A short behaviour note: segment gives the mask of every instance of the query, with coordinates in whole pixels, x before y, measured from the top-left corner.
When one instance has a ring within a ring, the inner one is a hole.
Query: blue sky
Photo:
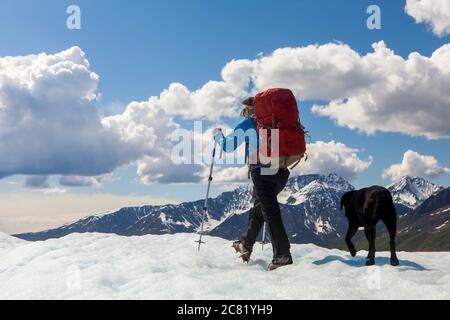
[[[145,101],[151,96],[157,96],[173,82],[180,82],[191,90],[196,90],[209,80],[220,80],[220,72],[226,63],[234,59],[256,59],[259,53],[268,54],[279,48],[307,46],[311,44],[344,43],[362,55],[373,51],[371,44],[382,40],[397,54],[405,58],[413,51],[429,57],[435,50],[448,43],[448,36],[437,37],[426,24],[418,24],[404,11],[405,1],[372,0],[339,1],[319,0],[269,1],[243,0],[212,1],[200,0],[178,1],[173,0],[157,1],[136,0],[127,2],[116,0],[77,1],[45,0],[37,1],[3,0],[0,7],[0,56],[20,56],[44,52],[53,54],[78,45],[85,53],[93,71],[101,77],[97,85],[102,97],[94,102],[102,114],[107,116],[123,112],[130,101]],[[424,137],[412,137],[406,134],[389,132],[369,136],[347,127],[338,127],[330,117],[320,117],[310,111],[313,101],[303,101],[299,98],[303,121],[311,132],[313,141],[335,140],[360,150],[359,157],[364,160],[373,155],[373,162],[368,169],[358,174],[353,182],[358,186],[377,184],[388,184],[390,180],[381,178],[382,171],[394,163],[400,163],[406,150],[412,149],[420,154],[434,156],[442,167],[450,166],[449,139],[428,140]],[[204,185],[143,184],[139,182],[135,164],[114,170],[114,180],[105,182],[101,188],[71,188],[70,193],[104,193],[116,195],[126,194],[143,197],[160,197],[178,201],[202,198],[204,191]],[[71,3],[80,6],[82,14],[82,30],[68,30],[66,26],[66,9]],[[382,12],[382,30],[369,30],[366,26],[366,8],[372,4],[380,5]],[[11,188],[7,181],[21,183],[23,176],[19,175],[0,180],[0,193],[20,192],[20,187]],[[450,186],[450,175],[443,174],[433,179],[439,183]],[[223,121],[231,126],[239,119],[227,119]],[[188,125],[189,120],[178,118],[179,123]],[[221,191],[221,187],[215,186],[214,195]]]

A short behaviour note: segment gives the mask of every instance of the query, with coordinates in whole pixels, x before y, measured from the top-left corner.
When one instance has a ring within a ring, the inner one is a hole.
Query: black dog
[[[360,227],[364,227],[366,237],[369,242],[369,253],[367,259],[366,265],[370,266],[375,264],[375,252],[376,224],[381,220],[385,224],[390,237],[391,265],[396,266],[400,265],[396,253],[396,245],[395,241],[397,228],[397,216],[391,193],[386,188],[378,186],[362,189],[361,190],[348,192],[344,194],[341,200],[341,210],[345,208],[347,219],[348,217],[349,227],[345,240],[352,256],[356,256],[356,249],[351,240]]]

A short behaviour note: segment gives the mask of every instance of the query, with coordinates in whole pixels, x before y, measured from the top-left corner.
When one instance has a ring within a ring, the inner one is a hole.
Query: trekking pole
[[[217,143],[215,142],[212,154],[212,160],[209,174],[207,190],[206,196],[203,209],[202,221],[201,224],[200,235],[199,240],[195,242],[198,243],[198,249],[199,253],[200,251],[201,244],[202,244],[206,243],[202,241],[203,232],[204,228],[204,223],[208,210],[208,201],[210,190],[211,184],[213,179],[212,175],[214,166],[216,150]]]
[[[262,251],[264,251],[264,247],[266,243],[265,241],[266,237],[266,225],[265,221],[263,227],[262,242],[261,240],[262,247]]]

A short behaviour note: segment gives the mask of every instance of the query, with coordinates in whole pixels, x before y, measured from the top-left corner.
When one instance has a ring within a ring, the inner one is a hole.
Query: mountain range
[[[314,174],[293,177],[289,179],[287,186],[279,197],[284,222],[291,242],[296,243],[312,243],[326,247],[335,247],[344,248],[343,237],[347,228],[347,221],[339,206],[341,196],[348,191],[354,190],[354,186],[337,174],[321,175]],[[387,187],[392,193],[399,217],[399,249],[415,251],[420,250],[450,250],[450,188],[445,188],[418,177],[406,177]],[[132,207],[97,215],[93,215],[75,222],[54,229],[33,233],[20,234],[15,237],[31,241],[38,241],[65,236],[72,233],[84,233],[88,232],[113,233],[126,236],[152,234],[194,233],[198,231],[202,216],[203,200],[173,205]],[[252,208],[251,185],[243,185],[230,192],[225,192],[213,199],[209,199],[205,229],[205,233],[231,240],[240,238],[248,218],[248,212]],[[379,224],[379,248],[383,248],[388,244],[384,228]],[[362,236],[358,235],[360,246],[367,246]]]

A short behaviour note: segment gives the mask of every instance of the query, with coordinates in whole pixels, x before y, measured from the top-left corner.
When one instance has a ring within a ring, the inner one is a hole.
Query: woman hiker
[[[250,164],[249,167],[251,178],[253,182],[253,191],[255,198],[255,202],[250,214],[247,226],[241,240],[233,243],[233,248],[240,254],[240,258],[245,262],[249,261],[255,243],[258,236],[266,221],[269,227],[273,251],[273,260],[267,269],[271,271],[283,266],[289,265],[293,263],[292,257],[290,251],[290,244],[283,224],[279,205],[277,195],[285,188],[290,174],[289,169],[285,168],[280,169],[273,175],[267,175],[261,174],[262,165],[258,164]],[[221,146],[225,152],[234,152],[242,143],[246,142],[246,160],[249,155],[254,155],[258,151],[259,143],[259,139],[256,121],[254,114],[254,98],[249,98],[243,101],[244,108],[241,114],[243,118],[237,125],[229,136],[224,136],[221,129],[217,128],[214,131],[214,139]]]

